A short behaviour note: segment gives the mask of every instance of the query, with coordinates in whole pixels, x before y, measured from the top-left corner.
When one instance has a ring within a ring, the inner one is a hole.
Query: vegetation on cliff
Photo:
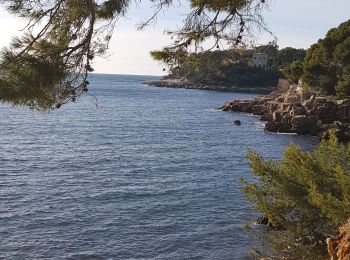
[[[302,83],[309,91],[300,92],[298,86],[293,86],[285,93],[276,92],[264,97],[259,97],[252,100],[233,101],[224,105],[223,110],[246,112],[261,115],[261,119],[268,121],[265,128],[270,131],[314,134],[323,133],[319,136],[330,140],[323,140],[314,151],[307,152],[301,151],[299,147],[292,145],[285,150],[283,160],[264,160],[256,151],[250,151],[248,156],[253,174],[256,178],[254,182],[243,180],[245,193],[249,201],[265,216],[264,220],[271,228],[267,235],[267,240],[278,259],[284,257],[292,259],[326,259],[327,253],[326,238],[336,234],[338,228],[344,224],[350,215],[350,146],[339,143],[339,140],[349,141],[349,99],[337,100],[333,97],[319,97],[319,92],[324,95],[335,95],[339,98],[350,97],[350,20],[330,30],[324,39],[320,40],[309,49],[304,59],[291,60],[278,67],[290,82],[297,84],[301,78]],[[337,249],[334,240],[328,240],[328,249],[333,256]],[[348,252],[347,245],[338,252]]]
[[[325,242],[326,237],[337,233],[337,228],[346,222],[350,215],[350,191],[349,187],[350,181],[350,148],[338,142],[334,134],[331,134],[330,139],[321,141],[315,151],[307,152],[301,151],[299,147],[292,145],[286,149],[282,160],[265,160],[254,151],[250,151],[248,155],[253,174],[258,178],[258,182],[249,182],[244,180],[244,191],[249,201],[253,203],[256,209],[264,214],[268,219],[270,223],[276,230],[270,232],[278,236],[283,232],[291,237],[307,244],[310,248],[321,241]],[[286,250],[289,246],[295,247],[296,240],[291,240],[288,244],[284,244]],[[322,254],[326,252],[327,247],[323,246]]]
[[[169,67],[170,77],[180,78],[182,77],[194,82],[205,84],[220,84],[244,86],[248,87],[257,86],[265,87],[270,86],[276,86],[278,78],[283,77],[287,79],[293,84],[297,84],[301,78],[305,88],[319,91],[324,95],[335,95],[339,98],[350,97],[350,20],[349,20],[330,30],[325,37],[310,47],[307,51],[290,47],[279,50],[277,44],[271,43],[251,49],[236,48],[228,50],[223,50],[209,51],[197,53],[190,53],[183,51],[177,53],[177,59],[170,55],[168,49],[150,52],[153,58]],[[258,68],[251,66],[251,58],[254,53],[264,53],[268,56],[267,68]]]
[[[337,27],[329,30],[324,39],[320,39],[316,44],[312,45],[308,51],[304,62],[302,78],[305,86],[315,89],[319,89],[324,95],[336,95],[340,97],[350,96],[350,19]]]
[[[174,60],[169,57],[167,48],[160,51],[152,51],[151,56],[156,60],[165,64],[169,69],[170,74],[169,77],[176,78],[184,78],[192,82],[204,84],[211,84],[226,85],[242,87],[276,87],[279,78],[284,77],[282,72],[290,63],[297,62],[301,62],[304,58],[306,54],[306,50],[292,48],[290,47],[279,50],[277,45],[272,43],[252,49],[237,48],[226,50],[209,51],[198,53],[191,53],[183,52],[178,54],[178,59]],[[267,68],[256,67],[252,66],[252,57],[253,53],[262,53],[266,54],[268,58],[267,63]]]

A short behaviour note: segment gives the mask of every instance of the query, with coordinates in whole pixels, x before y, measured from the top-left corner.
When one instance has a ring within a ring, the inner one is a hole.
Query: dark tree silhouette
[[[42,110],[58,108],[63,104],[73,101],[83,93],[88,91],[88,73],[92,71],[91,61],[97,56],[106,53],[117,19],[125,15],[132,1],[128,0],[108,0],[104,1],[80,0],[0,0],[0,4],[6,7],[9,12],[27,20],[28,22],[23,35],[14,39],[9,47],[2,49],[0,60],[0,100],[11,104],[27,106]],[[237,44],[256,27],[264,28],[261,12],[268,4],[263,0],[190,0],[190,10],[180,30],[168,33],[172,35],[173,43],[167,47],[170,56],[176,59],[178,54],[192,46],[198,47],[207,39],[214,40],[216,46],[222,41],[232,44]],[[152,0],[155,7],[154,14],[139,26],[143,28],[154,21],[160,11],[172,5],[174,0]]]

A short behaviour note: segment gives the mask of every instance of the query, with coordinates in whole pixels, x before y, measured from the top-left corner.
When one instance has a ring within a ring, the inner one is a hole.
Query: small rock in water
[[[233,124],[234,123],[236,125],[241,125],[241,121],[239,120],[234,120]]]

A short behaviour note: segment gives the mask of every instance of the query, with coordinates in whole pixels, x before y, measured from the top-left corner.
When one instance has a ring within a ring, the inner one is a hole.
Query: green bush
[[[282,70],[285,77],[291,82],[295,84],[297,84],[303,73],[303,62],[298,60],[299,61],[295,61],[290,64],[289,64]]]
[[[326,237],[336,233],[339,226],[346,222],[350,215],[350,149],[345,145],[338,142],[333,132],[329,140],[321,142],[315,150],[310,152],[304,152],[297,145],[292,145],[285,149],[283,160],[264,160],[256,151],[250,151],[248,155],[253,173],[258,179],[257,183],[244,180],[244,191],[249,201],[253,203],[256,209],[265,215],[278,232],[282,230],[295,238],[308,238],[311,244],[316,241],[324,241]]]
[[[343,98],[345,97],[349,97],[350,95],[350,75],[348,74],[343,74],[341,78],[339,79],[338,84],[336,87],[337,92],[339,97]]]
[[[310,47],[304,61],[304,72],[302,77],[305,84],[311,87],[311,88],[320,89],[323,94],[328,95],[336,95],[341,98],[350,96],[350,87],[348,75],[349,75],[350,57],[350,20],[342,23],[336,28],[329,30],[324,39],[321,39]]]

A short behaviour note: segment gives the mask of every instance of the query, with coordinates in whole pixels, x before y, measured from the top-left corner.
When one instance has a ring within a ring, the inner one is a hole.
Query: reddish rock
[[[347,223],[341,227],[339,229],[339,234],[337,237],[333,237],[326,239],[328,252],[332,260],[350,260],[350,218]]]

